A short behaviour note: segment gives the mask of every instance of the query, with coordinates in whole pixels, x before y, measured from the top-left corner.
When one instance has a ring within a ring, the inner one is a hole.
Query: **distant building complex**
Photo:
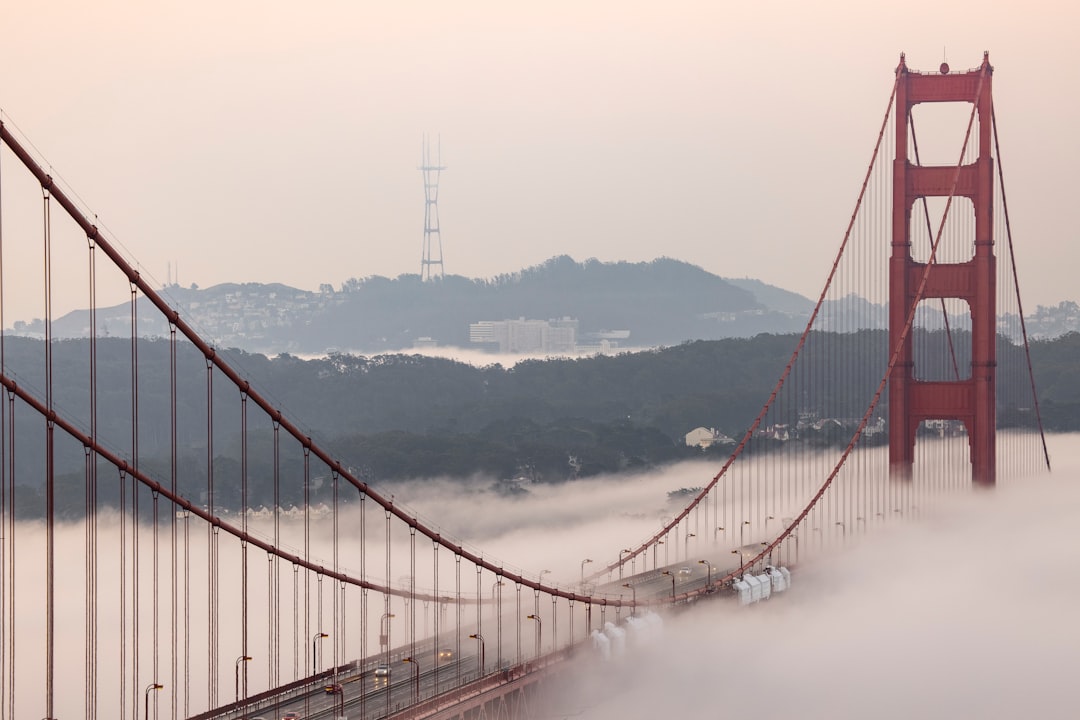
[[[544,320],[529,320],[522,318],[515,320],[491,321],[482,321],[469,324],[469,339],[471,343],[488,344],[497,344],[499,353],[539,353],[562,354],[575,352],[577,348],[578,321],[573,318],[565,317],[560,319]]]
[[[521,317],[515,320],[481,321],[469,325],[469,343],[497,345],[499,353],[540,353],[553,355],[593,353],[605,353],[620,348],[620,344],[629,338],[630,330],[599,331],[583,336],[579,334],[579,323],[576,318],[564,317],[560,319],[538,320]]]

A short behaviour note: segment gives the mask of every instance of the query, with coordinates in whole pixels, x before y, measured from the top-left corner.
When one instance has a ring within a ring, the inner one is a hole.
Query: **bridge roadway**
[[[194,716],[189,720],[277,720],[294,717],[303,720],[333,720],[342,716],[353,720],[372,720],[385,717],[422,699],[431,698],[487,676],[495,676],[503,672],[493,660],[495,649],[487,648],[485,675],[477,673],[480,659],[475,651],[476,642],[466,636],[475,630],[462,628],[461,654],[435,662],[437,648],[456,648],[458,643],[444,635],[437,643],[429,638],[413,645],[403,646],[308,677],[271,691]],[[669,597],[702,590],[709,583],[737,569],[728,556],[723,561],[727,566],[713,565],[712,570],[695,560],[666,566],[585,588],[600,596],[621,599],[630,606],[636,598],[638,606],[661,606]],[[385,663],[390,669],[389,676],[375,676],[376,668]],[[402,662],[413,652],[420,661],[416,664]],[[746,546],[744,553],[755,550],[755,546]]]

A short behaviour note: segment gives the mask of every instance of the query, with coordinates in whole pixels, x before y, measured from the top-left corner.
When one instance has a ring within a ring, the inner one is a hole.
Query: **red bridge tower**
[[[945,64],[938,75],[909,72],[902,55],[897,71],[896,104],[896,155],[893,174],[893,226],[890,265],[889,324],[890,348],[900,352],[889,379],[890,466],[893,477],[911,477],[917,428],[924,419],[950,419],[962,421],[968,434],[973,483],[994,485],[996,472],[995,432],[996,416],[996,261],[993,249],[993,186],[991,74],[988,54],[984,54],[982,66],[970,72],[950,74]],[[960,298],[968,304],[971,317],[971,365],[969,378],[952,381],[931,381],[915,379],[911,332],[904,332],[913,304],[919,299]],[[953,166],[915,166],[908,159],[910,113],[914,105],[926,102],[974,102],[978,123],[978,159],[972,164]],[[971,199],[975,218],[974,254],[967,262],[929,265],[913,260],[911,252],[911,220],[914,201],[924,197],[947,197],[952,195]],[[927,276],[921,297],[918,291]]]

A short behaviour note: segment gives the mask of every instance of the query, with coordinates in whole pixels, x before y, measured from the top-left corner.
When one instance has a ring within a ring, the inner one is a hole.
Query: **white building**
[[[567,317],[549,320],[533,320],[522,317],[516,320],[484,321],[469,324],[469,338],[471,343],[497,344],[501,353],[536,353],[559,354],[573,353],[576,349],[576,342],[578,323],[576,319]]]

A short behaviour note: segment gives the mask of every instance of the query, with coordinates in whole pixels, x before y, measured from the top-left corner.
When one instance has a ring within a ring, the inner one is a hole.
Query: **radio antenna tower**
[[[434,279],[443,280],[444,274],[438,207],[438,184],[441,171],[447,168],[441,165],[441,137],[437,138],[436,159],[432,163],[430,141],[425,135],[422,144],[422,164],[419,168],[423,174],[425,197],[425,209],[424,232],[421,267],[421,281],[428,281]],[[433,266],[437,266],[437,275],[433,270]],[[436,255],[431,252],[434,244]]]

